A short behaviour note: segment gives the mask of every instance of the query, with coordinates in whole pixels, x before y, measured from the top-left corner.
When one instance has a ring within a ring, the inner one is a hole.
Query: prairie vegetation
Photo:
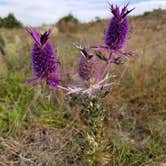
[[[158,10],[139,16],[130,18],[130,23],[131,31],[127,50],[131,50],[137,55],[122,66],[113,65],[110,72],[117,77],[114,78],[117,84],[113,86],[111,93],[101,100],[102,110],[104,110],[104,126],[102,126],[102,133],[99,138],[100,142],[95,143],[92,137],[89,142],[84,138],[88,129],[84,122],[87,120],[77,101],[65,96],[64,92],[60,90],[54,92],[48,93],[46,85],[38,86],[34,88],[24,83],[25,79],[33,75],[31,68],[31,52],[32,40],[24,29],[11,29],[1,28],[0,31],[0,130],[0,165],[33,165],[80,166],[146,166],[164,166],[166,162],[166,73],[166,11]],[[77,43],[83,45],[96,45],[102,43],[104,35],[103,34],[108,23],[108,20],[102,20],[85,24],[69,24],[70,31],[67,30],[67,25],[60,24],[63,32],[57,30],[54,25],[55,32],[51,38],[52,42],[57,49],[58,55],[60,60],[62,71],[70,70],[75,73],[76,69],[72,66],[77,66],[79,55],[78,49],[74,48],[73,43]],[[64,82],[67,81],[64,77]]]

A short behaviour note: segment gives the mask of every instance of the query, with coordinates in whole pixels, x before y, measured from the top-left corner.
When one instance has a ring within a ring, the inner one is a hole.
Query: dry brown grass
[[[83,144],[82,142],[78,142],[81,140],[79,133],[75,130],[71,128],[67,128],[59,130],[59,129],[52,128],[48,127],[40,127],[36,128],[36,127],[25,131],[27,132],[22,134],[24,135],[18,137],[14,139],[10,137],[6,138],[0,138],[0,165],[6,166],[7,165],[21,166],[30,165],[34,166],[35,165],[48,165],[46,166],[54,165],[59,166],[63,165],[66,166],[70,165],[81,166],[83,165],[82,157],[81,159],[82,154],[81,143]]]

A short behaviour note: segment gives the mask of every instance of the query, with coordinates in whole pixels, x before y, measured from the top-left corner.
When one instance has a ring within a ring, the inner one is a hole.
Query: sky
[[[108,2],[122,6],[129,2],[129,9],[135,7],[135,9],[132,13],[132,15],[137,15],[142,14],[146,11],[151,11],[154,9],[163,8],[161,9],[166,9],[166,0],[25,0],[0,0],[0,17],[4,17],[8,15],[8,13],[14,13],[14,14],[18,20],[19,19],[24,25],[39,26],[43,24],[43,23],[48,24],[55,23],[61,18],[66,15],[70,13],[74,15],[76,17],[82,22],[87,22],[92,20],[96,17],[107,18],[111,17],[110,11],[109,8],[109,4]]]

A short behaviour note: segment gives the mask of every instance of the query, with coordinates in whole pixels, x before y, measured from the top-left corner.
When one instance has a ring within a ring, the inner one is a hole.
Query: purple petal
[[[32,37],[36,43],[40,46],[41,46],[40,37],[40,35],[34,28],[28,27],[26,29]]]
[[[51,33],[51,29],[48,29],[45,33],[41,35],[40,40],[41,45],[44,47]]]

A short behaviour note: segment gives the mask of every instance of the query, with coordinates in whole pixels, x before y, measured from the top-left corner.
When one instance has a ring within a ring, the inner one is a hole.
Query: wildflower
[[[127,40],[128,36],[129,28],[128,18],[126,17],[133,9],[129,11],[127,9],[128,3],[126,6],[125,5],[121,11],[120,10],[118,6],[114,7],[115,6],[111,5],[111,11],[113,15],[113,18],[111,20],[106,33],[105,36],[105,44],[111,49],[116,50],[114,51],[123,49],[126,45]]]
[[[102,71],[99,63],[96,57],[93,53],[90,52],[90,49],[85,47],[86,48],[79,47],[77,45],[77,48],[79,48],[81,53],[82,54],[78,64],[78,71],[77,69],[78,74],[81,79],[79,83],[72,85],[66,88],[66,90],[69,92],[66,94],[78,94],[87,95],[90,97],[95,95],[102,90],[107,88],[111,86],[114,83],[107,83],[107,81],[110,77],[107,75],[106,77],[102,78]]]
[[[48,40],[51,33],[51,29],[47,30],[44,34],[39,34],[35,29],[31,28],[27,28],[27,30],[33,38],[34,42],[32,49],[32,64],[35,76],[35,77],[32,78],[25,81],[28,82],[30,82],[36,80],[36,83],[33,84],[34,86],[41,83],[44,79],[45,80],[47,84],[54,86],[58,85],[59,83],[59,75],[60,77],[59,69],[59,65],[56,53],[55,53],[53,48],[51,42]]]
[[[120,9],[117,5],[116,7],[112,4],[110,4],[110,8],[113,15],[113,17],[110,22],[107,30],[105,36],[105,46],[94,46],[90,48],[96,48],[96,50],[101,51],[108,51],[109,53],[109,54],[108,58],[106,58],[100,54],[96,54],[100,59],[106,61],[107,63],[105,66],[102,77],[106,76],[107,73],[111,63],[120,64],[125,62],[125,59],[132,55],[132,53],[130,52],[124,52],[124,49],[127,43],[129,28],[128,18],[126,16],[134,9],[128,10],[127,11],[128,4],[122,8],[121,12]],[[118,57],[113,56],[116,54],[119,54]]]
[[[124,52],[123,50],[125,47],[127,43],[128,36],[129,30],[129,26],[128,19],[126,16],[134,9],[128,10],[127,11],[128,4],[122,8],[121,12],[120,9],[117,5],[115,8],[115,6],[111,4],[110,7],[113,17],[110,22],[107,30],[105,34],[105,42],[106,46],[102,46],[96,47],[95,48],[100,51],[109,51],[110,53],[108,59],[108,61],[116,63],[120,62],[120,57],[117,59],[113,59],[113,55],[116,53],[118,53],[125,56],[129,56],[132,54],[130,53]]]

